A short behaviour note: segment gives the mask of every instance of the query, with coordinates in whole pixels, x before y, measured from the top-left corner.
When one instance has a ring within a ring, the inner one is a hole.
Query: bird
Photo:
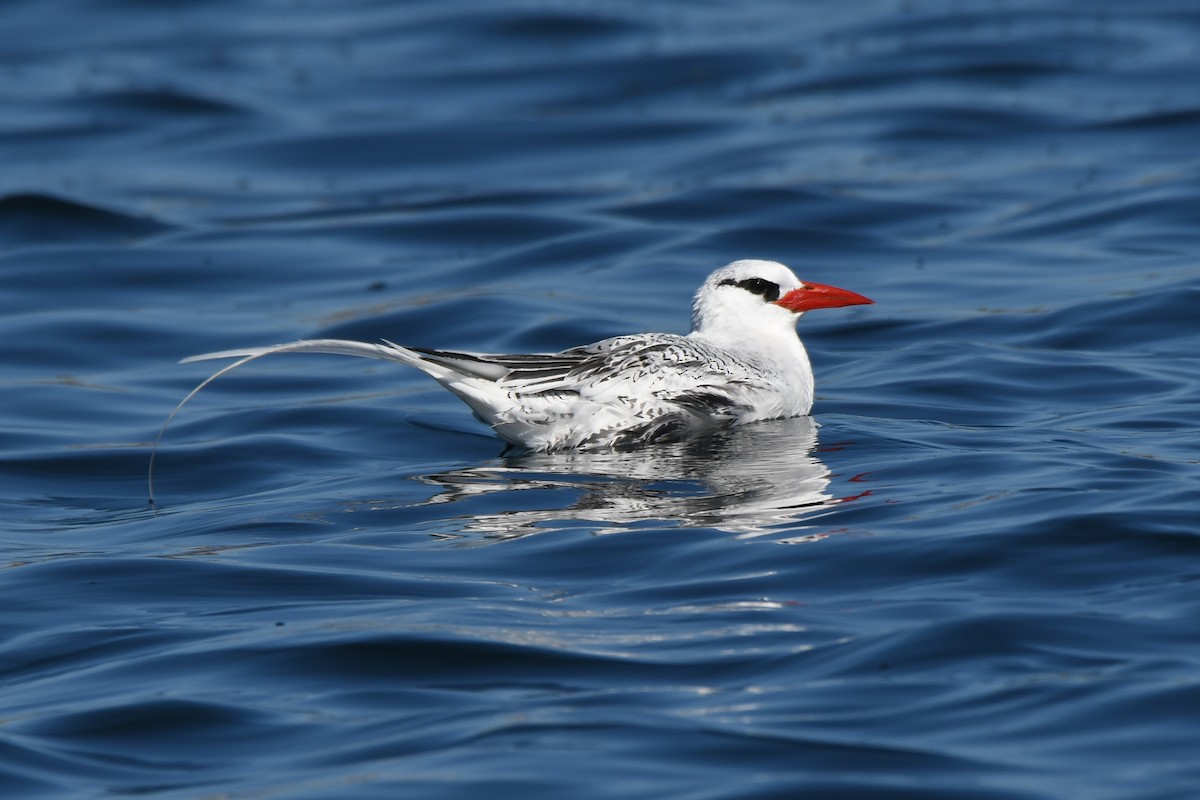
[[[493,354],[405,347],[384,339],[376,343],[339,339],[310,339],[275,345],[212,352],[185,358],[181,363],[221,359],[238,359],[197,386],[172,412],[162,430],[190,399],[215,379],[252,360],[273,354],[294,353],[338,354],[394,361],[420,369],[464,402],[476,416],[507,443],[505,448],[530,452],[633,448],[655,442],[678,441],[695,432],[765,420],[809,415],[813,403],[814,377],[808,356],[794,325],[807,311],[874,303],[863,295],[831,286],[800,280],[787,266],[774,261],[747,259],[732,262],[710,274],[694,295],[690,334],[657,333],[623,335],[553,353]]]

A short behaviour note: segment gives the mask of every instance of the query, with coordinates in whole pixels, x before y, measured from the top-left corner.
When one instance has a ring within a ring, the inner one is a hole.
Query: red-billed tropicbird
[[[211,381],[250,360],[275,353],[321,353],[350,355],[395,361],[418,368],[464,401],[478,417],[511,445],[534,451],[628,447],[654,441],[678,439],[693,430],[809,414],[813,402],[814,380],[808,356],[795,330],[796,319],[809,310],[872,303],[868,298],[843,289],[799,280],[786,266],[772,261],[738,260],[712,273],[694,296],[692,332],[687,335],[652,333],[621,336],[551,354],[498,355],[404,347],[388,341],[373,343],[334,339],[303,340],[287,344],[216,352],[186,358],[184,362],[226,358],[240,358],[201,383],[175,411]]]

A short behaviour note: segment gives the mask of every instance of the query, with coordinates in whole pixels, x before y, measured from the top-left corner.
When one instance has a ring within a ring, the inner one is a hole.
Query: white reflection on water
[[[514,538],[544,531],[579,527],[579,521],[594,523],[594,533],[621,533],[640,523],[663,522],[681,527],[705,527],[731,532],[745,538],[774,534],[784,543],[799,543],[825,537],[812,522],[815,515],[851,498],[834,498],[827,492],[831,473],[815,454],[818,426],[811,418],[803,417],[724,430],[683,442],[649,447],[630,452],[569,452],[526,455],[508,459],[501,465],[454,470],[425,476],[419,479],[442,489],[423,505],[466,503],[488,495],[490,507],[504,506],[503,510],[468,513],[459,518],[464,532],[480,533],[490,538]]]

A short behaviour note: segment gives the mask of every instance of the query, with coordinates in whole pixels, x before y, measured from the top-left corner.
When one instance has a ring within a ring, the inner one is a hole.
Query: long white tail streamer
[[[216,352],[184,358],[180,363],[185,363],[224,358],[237,358],[238,360],[214,373],[193,389],[174,409],[163,424],[152,446],[147,475],[147,485],[150,507],[157,508],[154,491],[154,470],[158,449],[170,424],[187,403],[216,379],[249,362],[265,356],[280,353],[300,352],[346,355],[411,363],[412,359],[403,355],[389,343],[379,344],[332,339],[314,339],[264,347]]]

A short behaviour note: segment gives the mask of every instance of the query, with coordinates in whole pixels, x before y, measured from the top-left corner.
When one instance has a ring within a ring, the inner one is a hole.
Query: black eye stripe
[[[760,295],[768,302],[776,302],[780,296],[780,288],[778,284],[761,278],[748,278],[738,281],[727,279],[722,281],[720,285],[735,285],[753,294]]]

